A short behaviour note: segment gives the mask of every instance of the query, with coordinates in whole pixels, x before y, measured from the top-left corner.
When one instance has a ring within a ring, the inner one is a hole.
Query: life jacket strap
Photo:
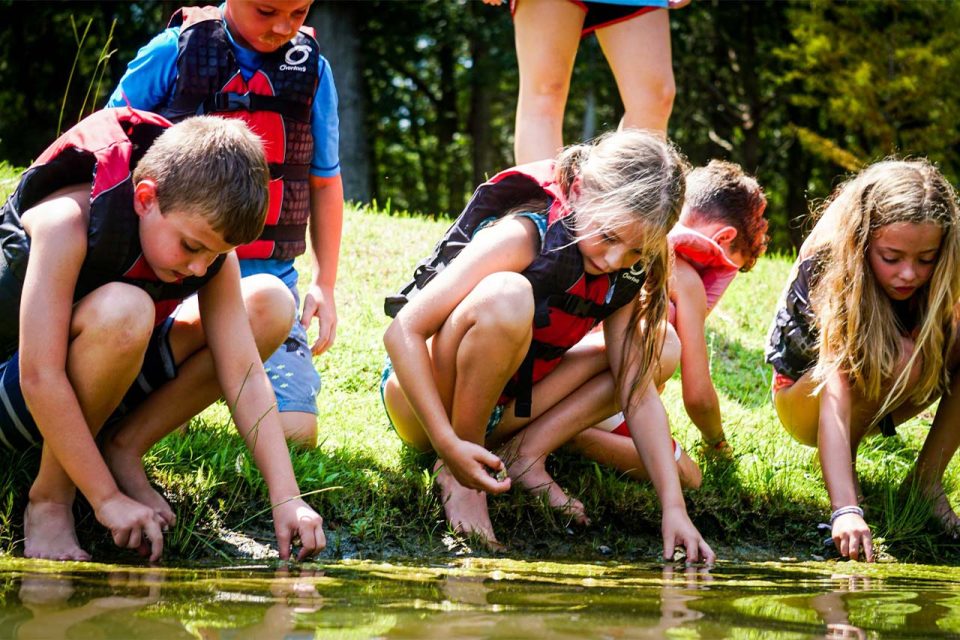
[[[262,95],[254,93],[216,92],[203,101],[197,108],[197,115],[245,110],[250,112],[261,111],[268,111],[277,113],[284,117],[306,123],[310,123],[311,115],[311,107],[307,105],[288,100],[275,96]]]
[[[301,240],[305,237],[307,224],[296,224],[294,225],[271,225],[265,226],[258,240],[281,242],[291,242]]]
[[[270,179],[279,179],[299,181],[307,181],[309,177],[310,164],[269,163]]]
[[[533,383],[534,365],[536,358],[533,349],[529,350],[519,368],[516,389],[514,412],[516,416],[522,418],[531,416],[532,410],[532,391]]]
[[[597,319],[602,318],[606,315],[604,306],[596,303],[588,299],[568,294],[557,294],[550,296],[547,303],[549,307],[562,311],[570,315],[583,318],[592,318]]]

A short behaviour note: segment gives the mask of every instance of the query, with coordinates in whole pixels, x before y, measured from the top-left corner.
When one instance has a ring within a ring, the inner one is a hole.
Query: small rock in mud
[[[279,552],[270,546],[259,542],[250,536],[240,532],[222,529],[219,533],[219,537],[221,542],[232,547],[238,556],[254,559],[279,558]]]

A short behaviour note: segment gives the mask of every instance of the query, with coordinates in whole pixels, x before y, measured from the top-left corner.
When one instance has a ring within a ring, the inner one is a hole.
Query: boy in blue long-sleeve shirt
[[[139,51],[108,102],[108,106],[130,106],[159,113],[175,121],[201,112],[242,119],[261,137],[271,169],[270,208],[264,233],[258,240],[237,250],[243,277],[266,273],[279,277],[299,299],[294,258],[305,251],[308,228],[313,270],[298,321],[294,323],[289,338],[265,364],[276,393],[284,432],[289,440],[312,446],[316,444],[316,398],[321,383],[311,357],[323,352],[334,342],[337,319],[334,295],[343,213],[343,193],[338,152],[337,94],[328,62],[321,56],[311,28],[302,27],[312,0],[228,0],[218,7],[186,7],[175,13],[170,26]],[[178,313],[178,322],[200,322],[196,301],[188,301]],[[308,347],[306,330],[315,317],[318,322],[318,339]]]

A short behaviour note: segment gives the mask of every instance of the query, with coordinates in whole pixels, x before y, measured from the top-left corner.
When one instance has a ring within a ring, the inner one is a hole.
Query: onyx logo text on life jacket
[[[633,282],[637,284],[641,283],[643,278],[644,272],[643,268],[638,267],[634,266],[628,271],[622,273],[622,277]]]
[[[305,72],[307,69],[304,64],[308,59],[310,55],[310,47],[306,45],[297,45],[290,48],[285,55],[285,64],[279,66],[280,71],[298,71]]]

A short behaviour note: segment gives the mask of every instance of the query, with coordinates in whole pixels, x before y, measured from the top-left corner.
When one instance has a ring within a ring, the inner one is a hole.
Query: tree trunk
[[[581,140],[585,142],[593,139],[596,134],[597,117],[596,110],[596,93],[594,84],[590,83],[586,88],[585,103]]]
[[[340,133],[339,151],[346,199],[361,202],[370,202],[372,195],[370,176],[370,151],[367,142],[365,123],[365,92],[363,81],[357,13],[364,9],[363,4],[346,1],[327,1],[314,5],[306,23],[315,29],[321,52],[329,62],[334,74],[339,103]]]
[[[756,42],[754,31],[754,23],[757,12],[763,10],[763,5],[747,3],[741,6],[742,45],[739,57],[739,68],[743,91],[743,103],[740,107],[742,122],[743,141],[741,145],[743,167],[749,172],[754,173],[758,170],[760,151],[760,127],[763,116],[762,99],[758,82],[759,69],[757,65]]]
[[[459,125],[457,106],[457,90],[455,80],[455,52],[450,42],[441,41],[437,49],[440,74],[439,82],[440,98],[437,108],[437,144],[439,152],[443,154],[443,160],[440,164],[445,196],[435,203],[439,211],[451,213],[458,211],[464,205],[464,192],[462,174],[459,164],[456,160],[457,151],[454,147],[455,136]]]
[[[478,185],[486,180],[486,176],[495,169],[492,157],[491,111],[490,106],[493,99],[493,87],[496,71],[493,67],[489,52],[489,44],[486,39],[484,30],[475,29],[470,34],[470,53],[473,65],[470,75],[470,107],[467,125],[471,140],[472,172],[472,185]],[[469,7],[474,16],[478,10],[484,7],[478,3],[470,3]],[[460,202],[453,202],[455,208]]]
[[[799,140],[795,138],[789,147],[787,154],[787,165],[790,169],[785,176],[787,181],[785,199],[785,205],[787,220],[787,228],[790,242],[793,248],[798,251],[809,229],[809,209],[807,201],[807,189],[811,174],[811,163]]]

